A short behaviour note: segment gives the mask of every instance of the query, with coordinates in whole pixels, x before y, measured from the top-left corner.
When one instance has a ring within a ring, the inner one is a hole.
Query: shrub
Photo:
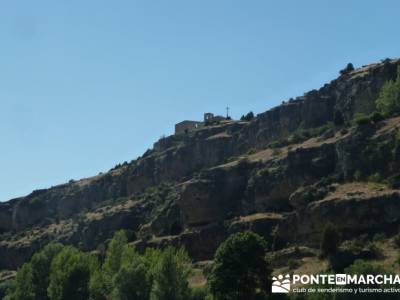
[[[258,235],[252,232],[241,232],[230,236],[226,241],[222,243],[216,252],[215,257],[215,263],[211,274],[209,280],[211,291],[215,298],[219,300],[256,299],[258,293],[264,296],[267,292],[266,290],[269,285],[270,271],[269,265],[265,257],[266,241]]]
[[[320,246],[321,253],[323,257],[328,257],[337,253],[338,248],[340,240],[339,233],[337,229],[331,224],[327,224],[324,229]]]
[[[365,247],[365,249],[368,253],[369,251],[369,257],[372,258],[378,258],[382,257],[382,249],[376,245],[377,244],[373,242],[369,242]]]
[[[193,288],[191,291],[191,296],[190,294],[189,300],[204,300],[206,299],[208,295],[208,291],[206,287],[199,287],[197,288]]]
[[[386,115],[392,115],[400,113],[400,67],[398,67],[396,80],[391,80],[385,83],[382,88],[376,101],[377,109],[381,112]]]
[[[374,182],[378,183],[378,182],[382,181],[382,177],[379,172],[376,172],[374,173],[369,176],[368,176],[367,180],[370,182]]]
[[[361,180],[363,176],[361,171],[360,170],[356,170],[353,175],[353,179],[357,181]]]
[[[378,233],[373,236],[373,241],[375,242],[379,242],[383,241],[386,237],[387,236],[383,233]]]
[[[378,265],[372,264],[362,260],[356,260],[353,264],[346,268],[343,273],[351,275],[368,275],[366,274],[375,275],[382,275],[389,274],[390,270]],[[365,292],[367,293],[359,293],[355,295],[354,294],[350,295],[343,294],[339,299],[374,299],[378,300],[391,299],[398,299],[398,295],[394,293],[371,293]],[[387,285],[368,284],[363,286],[363,288],[387,288]],[[347,288],[358,288],[358,285],[348,285]]]
[[[340,132],[343,136],[344,135],[348,133],[348,129],[346,128],[344,128],[340,130]]]
[[[363,126],[367,125],[371,123],[371,121],[369,117],[363,113],[356,113],[353,118],[353,123],[358,126]]]
[[[354,67],[352,63],[348,63],[344,69],[340,70],[340,74],[343,75],[347,74],[354,70]]]
[[[275,148],[272,152],[272,154],[273,156],[277,156],[281,154],[282,152],[282,150],[278,148]]]
[[[373,112],[370,116],[369,114],[369,118],[373,123],[377,123],[383,120],[384,118],[384,117],[381,112]]]
[[[275,141],[271,142],[268,146],[271,148],[278,148],[283,146],[283,145],[282,141]]]
[[[241,119],[240,117],[240,120],[245,121],[249,121],[253,119],[254,117],[254,113],[251,111],[245,115],[242,115]]]
[[[254,148],[252,148],[247,151],[247,155],[250,155],[255,153],[258,151]]]
[[[287,142],[289,144],[295,144],[301,142],[303,139],[301,135],[297,132],[294,133],[288,137]]]
[[[292,270],[297,268],[297,266],[298,268],[300,264],[298,260],[294,259],[289,259],[288,261],[288,265],[289,269],[291,269]]]
[[[393,241],[394,245],[398,248],[400,248],[400,234],[398,234],[394,236]]]

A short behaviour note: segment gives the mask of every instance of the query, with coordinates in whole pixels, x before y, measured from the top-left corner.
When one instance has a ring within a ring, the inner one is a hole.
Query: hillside
[[[269,248],[279,257],[286,257],[294,246],[300,247],[300,257],[317,257],[312,250],[318,247],[323,225],[329,222],[337,225],[344,238],[349,240],[365,235],[384,234],[389,237],[396,232],[400,223],[400,133],[400,117],[354,123],[353,119],[361,113],[367,115],[375,111],[375,101],[384,83],[395,78],[400,60],[386,60],[353,70],[344,70],[339,77],[317,90],[312,90],[299,97],[285,101],[279,106],[258,115],[248,121],[229,121],[217,123],[188,133],[168,136],[157,141],[152,148],[137,159],[117,166],[106,173],[33,192],[27,196],[0,203],[0,269],[12,270],[22,265],[36,251],[53,240],[74,245],[85,251],[104,251],[106,243],[118,229],[126,229],[130,242],[139,250],[149,247],[163,247],[167,245],[184,245],[195,262],[210,260],[219,244],[232,233],[250,229],[266,238]],[[313,259],[305,260],[304,268],[313,264]],[[275,267],[285,267],[284,263]]]

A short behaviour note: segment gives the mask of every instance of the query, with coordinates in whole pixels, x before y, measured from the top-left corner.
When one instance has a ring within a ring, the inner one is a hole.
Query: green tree
[[[97,269],[99,270],[94,271],[90,279],[89,286],[90,296],[90,300],[106,300],[109,292],[108,293],[108,288],[106,284],[106,279],[105,281],[104,275],[101,269]]]
[[[353,264],[346,268],[345,267],[344,273],[353,275],[357,274],[358,275],[365,275],[369,274],[374,275],[386,274],[393,273],[389,271],[389,270],[382,266],[369,263],[362,260],[356,260]],[[356,295],[352,294],[347,294],[337,295],[335,299],[338,300],[366,299],[365,298],[377,300],[398,299],[398,294],[382,293],[375,293],[371,294],[365,293],[360,293]],[[363,285],[362,288],[383,288],[389,286],[379,285]],[[355,285],[346,287],[351,287],[356,288],[359,286]]]
[[[188,277],[191,271],[191,262],[186,252],[182,249],[177,250],[171,247],[167,247],[162,253],[158,263],[155,268],[154,279],[150,300],[187,300],[190,295],[190,290],[188,284]]]
[[[328,257],[337,253],[338,248],[340,240],[339,232],[338,231],[335,226],[334,226],[330,223],[325,226],[322,236],[320,247],[321,252],[322,256],[327,257]]]
[[[48,300],[47,289],[48,288],[50,279],[49,278],[51,265],[52,261],[57,254],[61,252],[64,247],[62,244],[57,243],[53,243],[46,246],[38,253],[34,254],[30,262],[32,266],[33,279],[32,279],[35,291],[35,300]]]
[[[119,270],[121,265],[121,261],[125,246],[127,245],[128,241],[125,231],[121,230],[116,232],[113,237],[111,241],[109,242],[103,267],[105,274],[112,278]]]
[[[119,271],[114,277],[113,282],[114,290],[113,288],[112,299],[119,300],[145,300],[149,299],[150,291],[150,287],[147,281],[147,270],[144,264],[138,259],[136,262],[122,266]]]
[[[89,297],[89,284],[91,276],[98,268],[98,262],[95,257],[81,252],[72,246],[67,246],[53,259],[51,266],[50,279],[48,290],[49,300],[87,300]]]
[[[222,242],[215,255],[215,263],[209,280],[211,291],[216,300],[251,300],[262,295],[267,294],[267,287],[270,287],[269,283],[271,271],[265,256],[266,254],[266,241],[258,235],[252,232],[244,232],[231,235],[223,244]]]
[[[240,120],[245,121],[252,121],[250,120],[254,119],[254,113],[251,111],[245,115],[242,115],[240,119]]]
[[[14,291],[18,291],[19,295],[17,298],[25,299],[20,294],[32,294],[33,299],[38,300],[48,300],[47,290],[49,283],[49,276],[51,263],[53,259],[63,248],[62,244],[53,243],[46,246],[40,251],[34,254],[30,262],[18,271],[17,280],[14,282],[12,290]]]
[[[381,111],[384,115],[391,115],[400,113],[400,65],[397,71],[397,76],[395,80],[391,80],[385,83],[380,91],[379,96],[376,102],[377,109]]]
[[[9,300],[36,300],[34,286],[32,282],[33,278],[32,266],[28,263],[25,263],[18,271],[16,277],[7,294],[6,299]]]
[[[151,271],[146,267],[144,256],[140,256],[132,246],[124,245],[123,249],[119,271],[113,276],[113,285],[112,299],[121,300],[131,300],[149,299],[151,285],[149,273]]]

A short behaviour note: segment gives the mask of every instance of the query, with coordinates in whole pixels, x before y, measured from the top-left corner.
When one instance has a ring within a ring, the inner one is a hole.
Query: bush
[[[373,236],[373,241],[376,242],[380,242],[384,240],[385,240],[386,236],[384,233],[378,233]]]
[[[363,176],[361,171],[360,170],[356,170],[353,175],[353,179],[357,181],[361,180]]]
[[[381,112],[386,115],[392,115],[400,113],[400,65],[397,71],[397,76],[395,80],[391,80],[385,83],[380,91],[379,96],[376,102],[377,109]]]
[[[288,266],[290,270],[296,269],[296,268],[300,266],[300,264],[298,260],[294,259],[289,259],[288,262]]]
[[[382,275],[392,273],[389,270],[381,266],[376,265],[366,262],[362,260],[356,260],[353,264],[346,268],[343,273],[353,275],[367,275],[369,274],[374,275]],[[344,294],[340,297],[337,297],[341,300],[354,299],[373,299],[377,300],[392,299],[398,299],[398,295],[395,293],[359,293],[355,295],[353,294],[347,294],[349,295]],[[369,285],[363,285],[363,288],[386,288],[389,286],[381,285],[375,285],[371,284]],[[347,288],[358,288],[358,285],[348,285]]]
[[[215,298],[219,300],[256,299],[258,293],[262,295],[268,294],[266,289],[270,286],[269,281],[271,272],[267,261],[265,257],[266,241],[258,235],[252,232],[241,232],[230,236],[226,241],[222,243],[216,252],[215,257],[215,263],[211,274],[209,280],[211,291]]]
[[[272,154],[273,156],[277,156],[281,154],[282,154],[282,150],[278,148],[274,148],[273,152],[272,150]]]
[[[340,240],[339,233],[337,229],[331,224],[327,224],[323,232],[320,248],[322,256],[324,257],[328,257],[333,255],[337,253],[338,248]]]
[[[340,131],[341,134],[344,135],[348,133],[348,129],[346,128],[342,128]]]
[[[379,172],[376,172],[374,173],[369,176],[368,176],[367,180],[370,182],[374,182],[377,183],[382,181],[382,177]]]
[[[382,249],[376,245],[377,244],[373,242],[369,242],[365,247],[365,249],[369,254],[369,258],[378,258],[382,257]]]
[[[206,287],[200,287],[192,289],[191,294],[189,300],[204,300],[206,299],[208,295],[208,291]]]
[[[340,70],[340,74],[343,75],[347,74],[354,70],[354,67],[352,63],[348,63],[344,69]]]
[[[249,121],[253,119],[254,117],[254,113],[251,111],[245,115],[242,115],[241,119],[240,117],[240,120],[245,121]]]
[[[383,114],[380,112],[373,112],[370,116],[369,114],[369,118],[373,123],[377,123],[383,120],[384,118]]]
[[[246,154],[249,155],[256,153],[258,151],[254,148],[252,148],[248,150]]]
[[[398,248],[400,248],[400,234],[398,234],[393,237],[393,241],[394,245]]]
[[[354,124],[358,126],[363,126],[371,124],[371,121],[369,117],[363,113],[357,113],[354,115],[353,122]]]
[[[285,145],[281,142],[283,141],[277,140],[279,141],[274,141],[270,143],[269,143],[268,147],[273,148],[278,148],[283,146]]]

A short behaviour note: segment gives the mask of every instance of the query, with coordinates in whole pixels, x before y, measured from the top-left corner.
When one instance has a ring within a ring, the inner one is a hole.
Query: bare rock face
[[[255,231],[267,239],[271,247],[295,243],[317,245],[324,225],[329,222],[339,225],[344,234],[352,236],[366,232],[389,232],[399,225],[400,211],[400,143],[399,139],[400,117],[361,126],[351,126],[354,114],[360,112],[369,113],[375,110],[375,100],[383,84],[394,77],[400,60],[392,60],[344,72],[336,79],[318,90],[314,90],[259,115],[250,121],[227,121],[189,133],[162,138],[139,159],[117,166],[107,173],[34,192],[29,195],[0,204],[0,268],[17,268],[37,250],[52,240],[75,245],[87,251],[104,248],[107,241],[118,228],[127,230],[131,242],[141,249],[145,247],[185,246],[194,260],[210,259],[221,242],[231,233],[247,230]]]
[[[208,179],[195,179],[183,184],[182,193],[180,198],[178,204],[184,216],[185,223],[189,226],[195,226],[202,225],[214,222],[220,222],[227,218],[240,214],[241,208],[241,201],[247,182],[247,165],[240,165],[233,168],[226,169],[222,168],[217,168],[209,171],[204,177]]]
[[[391,189],[383,185],[377,186],[366,183],[347,183],[349,184],[338,185],[319,201],[312,201],[303,209],[287,215],[280,225],[279,232],[280,238],[286,241],[300,241],[309,245],[317,246],[325,226],[328,223],[335,224],[341,233],[344,239],[349,238],[366,233],[371,235],[378,232],[382,232],[392,234],[396,231],[400,223],[400,191]]]

